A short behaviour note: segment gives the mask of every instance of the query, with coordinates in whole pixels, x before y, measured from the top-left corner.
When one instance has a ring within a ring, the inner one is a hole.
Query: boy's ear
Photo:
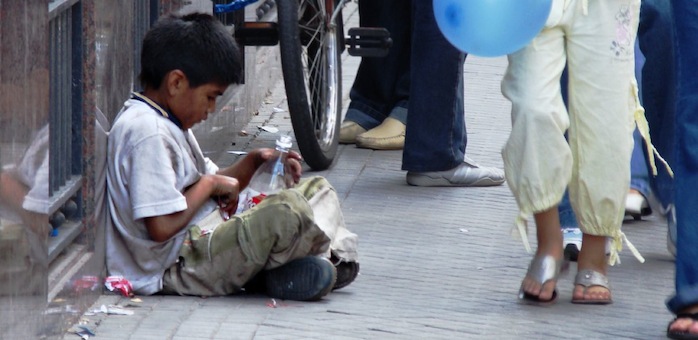
[[[165,85],[167,86],[168,94],[172,96],[188,88],[189,84],[188,79],[184,73],[184,72],[178,69],[174,69],[168,73],[167,72]]]

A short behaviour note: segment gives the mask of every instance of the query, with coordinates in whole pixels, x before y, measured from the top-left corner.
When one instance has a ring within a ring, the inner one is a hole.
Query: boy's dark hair
[[[138,79],[144,87],[159,88],[167,73],[176,69],[182,70],[187,77],[191,87],[196,87],[208,83],[214,83],[225,86],[240,82],[242,71],[240,52],[234,39],[222,23],[209,14],[199,13],[184,15],[169,15],[160,19],[147,33],[144,39],[141,57],[141,71]]]

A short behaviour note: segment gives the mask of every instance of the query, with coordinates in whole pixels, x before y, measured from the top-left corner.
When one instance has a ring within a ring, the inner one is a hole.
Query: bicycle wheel
[[[308,165],[314,170],[325,170],[331,165],[337,152],[341,110],[341,56],[343,45],[343,29],[341,13],[336,18],[333,26],[329,23],[335,8],[335,0],[277,0],[280,51],[282,70],[292,124],[300,152]]]

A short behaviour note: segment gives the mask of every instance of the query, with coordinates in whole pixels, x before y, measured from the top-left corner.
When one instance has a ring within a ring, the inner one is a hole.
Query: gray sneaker
[[[492,167],[482,167],[478,165],[470,159],[465,157],[464,162],[452,169],[444,171],[422,172],[418,172],[408,171],[406,178],[407,183],[414,186],[453,186],[474,187],[495,186],[503,184],[505,179],[503,170]]]

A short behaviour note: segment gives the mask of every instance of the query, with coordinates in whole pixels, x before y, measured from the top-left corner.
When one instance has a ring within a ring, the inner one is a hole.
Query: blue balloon
[[[506,55],[516,51],[527,45],[542,29],[550,13],[552,5],[552,0],[434,0],[433,5],[435,18],[440,30],[450,43],[462,51],[470,54],[487,57]]]

